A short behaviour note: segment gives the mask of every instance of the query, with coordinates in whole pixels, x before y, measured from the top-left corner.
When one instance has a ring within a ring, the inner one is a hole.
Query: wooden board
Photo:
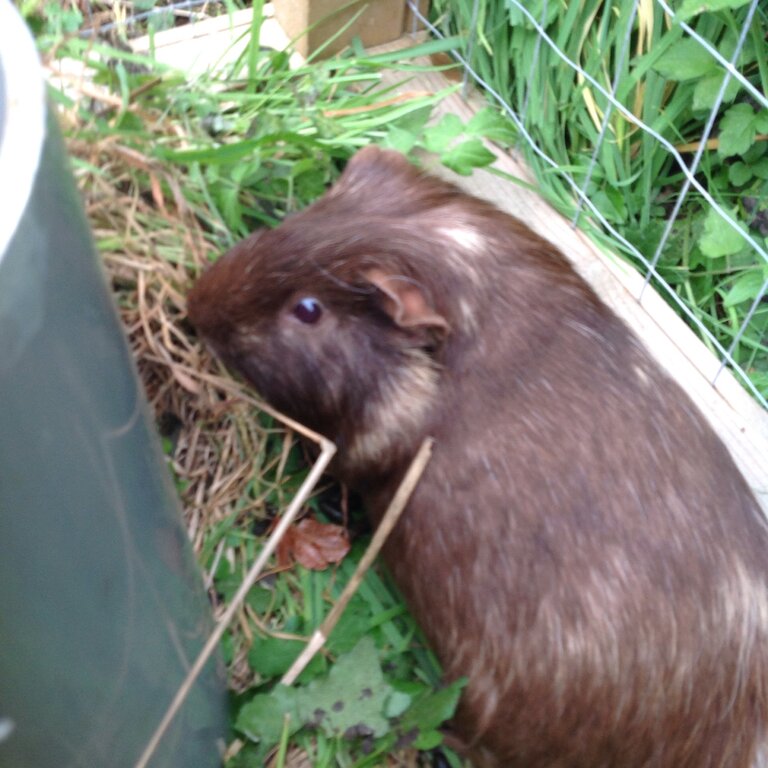
[[[273,0],[275,18],[295,43],[297,50],[304,56],[317,53],[323,58],[336,54],[348,46],[354,37],[359,37],[365,47],[387,43],[399,39],[406,30],[410,15],[406,10],[405,0],[358,0],[354,2],[347,0]]]
[[[690,395],[725,443],[768,515],[768,413],[759,406],[727,370],[722,372],[714,387],[710,382],[719,368],[719,362],[662,298],[650,287],[643,292],[642,301],[637,301],[644,280],[632,267],[615,255],[604,253],[534,192],[500,179],[484,170],[478,170],[470,178],[453,176],[453,180],[466,189],[520,218],[561,250],[602,298],[639,336],[656,359]],[[233,22],[218,30],[207,22],[196,25],[195,37],[184,36],[185,28],[155,35],[154,45],[165,61],[189,72],[192,61],[201,62],[202,54],[196,51],[203,46],[208,61],[215,61],[217,54],[232,44],[233,30],[248,28],[249,10],[233,15]],[[436,108],[436,117],[451,111],[466,120],[486,103],[476,94],[467,100],[454,93]],[[408,81],[401,90],[440,91],[449,84],[441,73],[409,73]],[[534,183],[528,169],[512,155],[491,146],[497,157],[497,167],[509,174]],[[280,45],[287,37],[273,27],[271,19],[262,42],[269,45]],[[413,44],[413,40],[407,37],[373,51],[393,50]],[[389,73],[384,78],[390,84],[406,78],[401,74]],[[451,173],[441,168],[439,172],[450,177]],[[137,50],[141,50],[141,41],[137,41]]]
[[[245,9],[202,21],[194,22],[149,36],[145,36],[129,41],[135,53],[147,54],[153,51],[156,60],[180,70],[193,77],[235,61],[248,43],[252,17],[252,9]],[[275,18],[271,2],[264,6],[264,20],[261,31],[260,44],[280,50],[288,46],[289,38]],[[293,67],[300,65],[304,60],[300,54],[296,53],[291,56],[290,62]]]
[[[152,55],[156,61],[182,72],[190,79],[221,68],[235,61],[243,52],[249,40],[253,13],[251,8],[202,20],[193,20],[182,26],[129,40],[132,51],[142,55]],[[92,82],[92,72],[79,60],[64,58],[54,58],[47,63],[46,72],[49,84],[75,100],[83,94],[89,94],[105,102],[120,106],[120,99],[111,94],[109,89]],[[282,51],[289,45],[289,38],[274,17],[271,2],[264,6],[264,18],[261,30],[260,44]],[[304,63],[304,59],[298,52],[290,56],[290,66],[294,68]]]

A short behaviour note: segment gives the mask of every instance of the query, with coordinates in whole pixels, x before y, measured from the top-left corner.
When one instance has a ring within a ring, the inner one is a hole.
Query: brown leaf
[[[277,556],[279,566],[285,567],[296,561],[309,570],[324,570],[329,564],[340,562],[349,551],[350,545],[347,530],[343,526],[321,523],[312,518],[305,518],[288,529],[278,545]]]

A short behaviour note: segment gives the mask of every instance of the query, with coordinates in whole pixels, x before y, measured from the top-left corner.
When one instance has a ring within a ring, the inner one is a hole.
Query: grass
[[[358,47],[339,56],[292,69],[287,54],[259,48],[257,35],[251,36],[238,60],[219,71],[192,79],[128,48],[124,27],[110,28],[106,36],[86,31],[94,19],[110,25],[118,4],[90,4],[90,18],[73,2],[46,4],[30,0],[22,5],[49,68],[64,57],[85,64],[87,75],[66,78],[63,87],[52,91],[83,200],[161,435],[184,509],[187,528],[217,616],[221,615],[261,548],[265,534],[307,474],[305,457],[293,434],[260,409],[255,398],[229,376],[197,339],[185,317],[185,295],[203,268],[237,240],[260,225],[272,226],[322,193],[356,149],[374,141],[407,149],[429,145],[464,172],[490,159],[478,150],[480,128],[495,124],[490,116],[464,131],[464,126],[425,127],[432,108],[444,94],[411,92],[399,97],[382,84],[382,69],[396,69],[404,80],[419,69],[413,58],[457,44],[430,42],[403,53],[369,56]],[[352,551],[340,562],[319,570],[308,569],[282,555],[259,581],[221,642],[233,705],[226,763],[233,768],[261,765],[364,766],[412,766],[426,764],[423,752],[440,744],[438,728],[454,708],[459,688],[439,686],[440,672],[385,571],[370,569],[324,649],[289,690],[276,683],[337,599],[363,551],[369,534],[354,504],[328,482],[309,501],[305,514],[331,527],[349,522]],[[374,691],[378,709],[365,714],[369,728],[349,731],[350,724],[337,716],[314,728],[306,724],[323,702],[351,697],[361,676]],[[443,764],[459,766],[460,760],[446,749]],[[121,9],[130,16],[140,5],[122,2]],[[253,30],[259,29],[261,5],[257,3]],[[130,29],[132,34],[145,31],[150,21]]]
[[[677,22],[671,22],[656,3],[640,3],[634,17],[630,0],[606,4],[601,0],[567,3],[537,1],[524,4],[527,14],[514,2],[502,3],[480,0],[476,20],[472,17],[473,4],[454,0],[436,0],[432,5],[435,23],[449,34],[462,34],[462,51],[477,74],[499,94],[551,164],[520,139],[521,149],[550,201],[610,246],[624,250],[642,269],[655,255],[685,179],[670,147],[689,163],[699,149],[707,118],[716,109],[714,129],[703,150],[696,180],[738,225],[739,233],[729,227],[695,186],[687,195],[661,251],[654,283],[667,298],[678,299],[689,315],[673,302],[686,319],[696,318],[702,326],[692,323],[706,345],[716,352],[733,347],[733,360],[744,371],[755,396],[768,399],[768,305],[763,297],[768,274],[766,259],[744,237],[748,236],[765,252],[768,246],[768,112],[753,93],[768,93],[768,17],[765,7],[758,7],[735,65],[755,92],[731,81],[719,106],[716,99],[726,70]],[[716,12],[697,13],[691,1],[674,6],[689,25],[726,58],[731,58],[749,9],[742,0],[733,0]],[[562,53],[585,72],[582,76],[540,37],[539,23]],[[604,221],[588,208],[578,209],[575,189],[582,189]],[[613,108],[598,86],[616,95],[626,112]],[[639,118],[663,139],[659,141],[632,121]],[[753,307],[757,309],[739,340],[738,333]],[[605,238],[608,224],[615,233]]]

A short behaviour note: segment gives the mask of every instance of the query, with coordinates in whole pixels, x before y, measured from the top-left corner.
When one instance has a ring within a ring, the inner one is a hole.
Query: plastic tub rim
[[[0,0],[0,77],[3,81],[1,91],[5,97],[4,124],[0,133],[0,242],[0,266],[26,209],[40,162],[45,135],[46,106],[43,73],[36,47],[30,32],[10,0]]]

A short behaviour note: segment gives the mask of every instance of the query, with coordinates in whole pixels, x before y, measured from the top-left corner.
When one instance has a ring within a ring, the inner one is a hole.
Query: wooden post
[[[295,40],[295,49],[305,57],[313,53],[354,18],[353,23],[320,53],[323,58],[338,52],[348,45],[355,36],[359,37],[365,47],[379,45],[394,41],[413,28],[413,20],[404,0],[273,0],[275,17],[290,38]],[[419,6],[421,13],[427,13],[428,1],[420,0]]]

